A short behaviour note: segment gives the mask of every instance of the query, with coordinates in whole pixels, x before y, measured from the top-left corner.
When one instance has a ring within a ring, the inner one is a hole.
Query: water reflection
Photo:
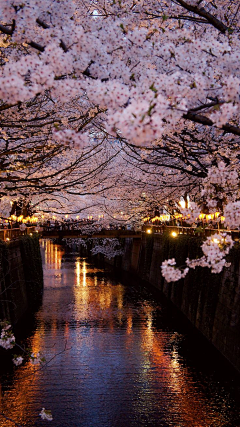
[[[43,304],[37,315],[37,328],[27,342],[35,353],[40,351],[50,362],[45,370],[37,370],[27,361],[24,366],[8,371],[3,377],[1,384],[1,410],[7,415],[23,426],[40,426],[45,425],[38,415],[43,407],[51,409],[54,418],[50,426],[63,427],[100,427],[143,426],[207,427],[240,426],[237,408],[224,385],[207,379],[193,367],[189,367],[187,360],[179,354],[179,342],[181,338],[176,325],[174,329],[164,327],[164,320],[156,303],[139,295],[131,286],[126,287],[107,278],[100,269],[88,264],[86,260],[74,254],[65,254],[62,248],[47,241],[42,241],[45,284]],[[0,417],[0,427],[11,427],[13,423]],[[156,318],[161,325],[156,328]]]

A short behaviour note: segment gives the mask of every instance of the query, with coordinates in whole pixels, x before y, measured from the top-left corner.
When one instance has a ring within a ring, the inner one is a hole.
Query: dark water
[[[0,404],[5,415],[24,426],[81,427],[143,427],[148,426],[201,427],[240,426],[238,393],[240,389],[239,378],[200,337],[193,342],[178,319],[170,315],[169,309],[160,304],[157,299],[137,290],[130,283],[126,286],[109,278],[103,271],[91,265],[84,259],[75,254],[66,255],[61,247],[43,241],[45,285],[43,303],[36,317],[36,327],[24,342],[35,352],[40,352],[49,362],[46,368],[40,369],[32,366],[28,360],[22,366],[11,368],[1,375]],[[52,411],[53,421],[43,421],[38,415],[43,407]],[[13,422],[0,416],[0,427],[14,427]]]

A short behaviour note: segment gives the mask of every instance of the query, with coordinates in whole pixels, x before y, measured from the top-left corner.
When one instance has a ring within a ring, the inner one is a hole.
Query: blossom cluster
[[[231,202],[226,205],[224,209],[224,215],[226,219],[225,221],[227,226],[231,229],[239,229],[240,225],[240,201],[234,201],[236,202]]]
[[[170,24],[170,16],[183,15],[181,5],[167,1],[162,5],[164,18],[159,31],[158,2],[137,2],[132,9],[132,1],[116,2],[107,1],[104,7],[100,1],[89,7],[83,2],[65,1],[61,8],[57,8],[58,2],[30,0],[24,2],[0,0],[0,14],[2,23],[10,27],[14,19],[15,25],[11,39],[2,41],[2,49],[8,59],[2,63],[0,78],[0,97],[5,102],[23,102],[48,91],[53,102],[85,101],[92,112],[97,105],[108,109],[106,120],[106,129],[117,129],[119,134],[138,144],[152,143],[166,132],[177,127],[180,131],[184,126],[183,115],[192,108],[205,103],[207,95],[221,101],[216,109],[209,110],[209,116],[218,128],[229,121],[237,119],[239,112],[239,95],[240,79],[238,66],[240,54],[237,34],[233,34],[230,39],[224,36],[216,37],[216,29],[208,25],[208,31],[198,30],[195,26],[187,25],[174,26]],[[221,0],[222,8],[218,7],[216,12],[222,20],[228,19],[220,11],[224,9],[225,1]],[[38,48],[36,52],[28,46],[34,43]],[[192,0],[191,4],[197,5],[198,1]],[[17,47],[24,46],[25,50]]]
[[[15,345],[15,337],[13,334],[12,329],[10,324],[4,323],[2,326],[2,328],[0,340],[0,346],[4,348],[5,349],[12,349]]]
[[[75,245],[79,246],[80,248],[80,246],[86,248],[87,248],[87,246],[86,239],[78,238],[64,238],[62,239],[65,244],[69,247],[71,247]]]
[[[190,268],[194,269],[199,266],[202,267],[206,267],[210,268],[212,273],[220,273],[224,267],[228,267],[231,265],[226,261],[225,257],[233,246],[233,241],[230,235],[225,234],[227,233],[223,233],[221,234],[215,234],[211,236],[207,237],[206,242],[205,240],[201,247],[204,255],[200,258],[190,260],[189,258],[186,259],[186,263],[187,267],[182,270],[176,267],[176,263],[175,258],[164,261],[161,266],[162,275],[167,282],[174,282],[179,280],[185,277],[188,272]]]
[[[201,212],[201,210],[197,204],[198,203],[192,202],[188,208],[180,208],[181,211],[184,216],[186,222],[193,223],[197,220],[195,219],[198,218]]]
[[[220,201],[221,207],[233,201],[233,199],[237,198],[239,194],[239,178],[238,173],[235,166],[229,165],[228,167],[225,162],[221,161],[215,166],[209,168],[207,176],[202,183],[203,187],[202,191],[202,195],[206,200],[209,208],[216,208]],[[230,213],[232,205],[230,205],[229,209],[226,210],[226,214]],[[235,209],[237,209],[237,205],[235,205]]]
[[[177,281],[186,276],[189,270],[189,269],[187,266],[183,271],[178,268],[175,267],[176,263],[175,259],[174,258],[166,260],[162,263],[161,268],[162,275],[168,283],[169,282],[173,281],[173,282]]]
[[[123,255],[123,251],[120,245],[120,244],[119,240],[114,238],[110,239],[105,238],[107,239],[102,239],[102,241],[97,244],[96,242],[90,252],[94,255],[101,253],[102,254],[107,258],[110,259],[114,258],[116,256]]]
[[[32,365],[36,365],[40,363],[44,363],[46,361],[44,357],[38,352],[39,353],[34,354],[36,353],[31,353],[30,357],[30,361]]]
[[[211,236],[207,237],[206,241],[201,246],[204,254],[206,258],[206,261],[211,269],[211,273],[220,273],[224,266],[230,266],[226,261],[225,257],[233,246],[233,241],[230,235],[226,235],[226,232],[221,234],[215,234]]]
[[[17,366],[18,366],[22,364],[24,359],[22,358],[24,357],[20,356],[15,355],[12,361],[13,361],[14,365]]]
[[[42,408],[41,413],[40,411],[39,415],[42,419],[43,420],[51,421],[53,420],[53,416],[52,415],[51,410],[47,410],[44,408]]]

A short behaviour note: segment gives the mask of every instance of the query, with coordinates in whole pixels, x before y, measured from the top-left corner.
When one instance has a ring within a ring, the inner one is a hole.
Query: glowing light
[[[207,216],[206,214],[206,219],[207,221],[210,220],[214,219],[214,214],[208,214]]]
[[[153,223],[157,221],[163,222],[168,221],[170,221],[170,215],[168,214],[163,215],[165,214],[158,216],[153,217],[155,218],[150,219],[150,217],[147,217],[142,220],[145,222],[151,220],[152,224]]]
[[[181,214],[176,214],[174,215],[175,219],[183,218],[183,215]],[[169,216],[170,218],[170,215]]]
[[[171,233],[172,237],[177,237],[177,233],[174,231]]]
[[[181,208],[185,209],[186,208],[186,204],[185,200],[181,200],[180,199],[179,204],[181,207]]]
[[[149,235],[150,233],[151,235],[152,231],[151,229],[147,229],[146,231]]]
[[[150,220],[150,217],[146,217],[142,220],[145,222]]]

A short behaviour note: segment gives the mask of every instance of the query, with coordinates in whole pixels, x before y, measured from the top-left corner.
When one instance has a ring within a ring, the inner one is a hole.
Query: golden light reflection
[[[132,319],[132,314],[130,313],[128,313],[127,320],[127,329],[126,331],[128,335],[132,333],[133,322]]]
[[[58,270],[61,269],[62,263],[62,257],[64,253],[64,252],[63,248],[59,245],[53,245],[53,244],[50,240],[46,239],[45,240],[41,240],[41,245],[44,250],[44,259],[45,263],[49,269],[54,269]]]
[[[87,271],[86,267],[86,263],[87,262],[83,261],[82,271],[83,277],[83,283],[82,281],[83,287],[86,287],[86,275]]]
[[[78,259],[76,262],[76,274],[77,282],[77,286],[80,286],[81,281],[80,278],[81,271],[80,262]]]
[[[211,426],[220,426],[224,425],[224,417],[221,413],[211,412],[211,408],[205,397],[197,387],[188,372],[188,368],[179,363],[179,357],[177,352],[174,348],[171,353],[166,349],[168,344],[169,334],[162,332],[158,334],[154,333],[147,320],[147,327],[143,330],[142,341],[145,357],[143,375],[146,375],[145,369],[150,363],[150,367],[154,367],[156,376],[164,376],[163,381],[167,387],[177,395],[171,400],[171,404],[168,409],[174,418],[174,414],[178,413],[187,425],[196,427]]]
[[[106,308],[106,296],[104,291],[102,292],[100,292],[99,299],[99,304],[101,309],[104,310],[102,309]]]
[[[124,290],[122,285],[118,285],[116,288],[118,292],[117,293],[117,303],[118,309],[122,309],[123,307],[123,300]]]
[[[75,308],[75,316],[76,320],[80,321],[93,316],[94,319],[102,320],[105,315],[108,320],[108,327],[110,330],[114,330],[114,324],[116,320],[121,324],[126,318],[126,313],[123,302],[124,296],[124,288],[121,284],[114,286],[108,285],[105,279],[98,279],[96,275],[88,275],[88,272],[91,272],[91,268],[84,259],[80,258],[76,260],[75,268],[76,280],[74,290]],[[132,314],[127,315],[128,330],[130,330],[132,326]]]
[[[151,312],[148,316],[147,321],[147,328],[151,330],[152,330],[152,323],[153,321],[152,314]]]

